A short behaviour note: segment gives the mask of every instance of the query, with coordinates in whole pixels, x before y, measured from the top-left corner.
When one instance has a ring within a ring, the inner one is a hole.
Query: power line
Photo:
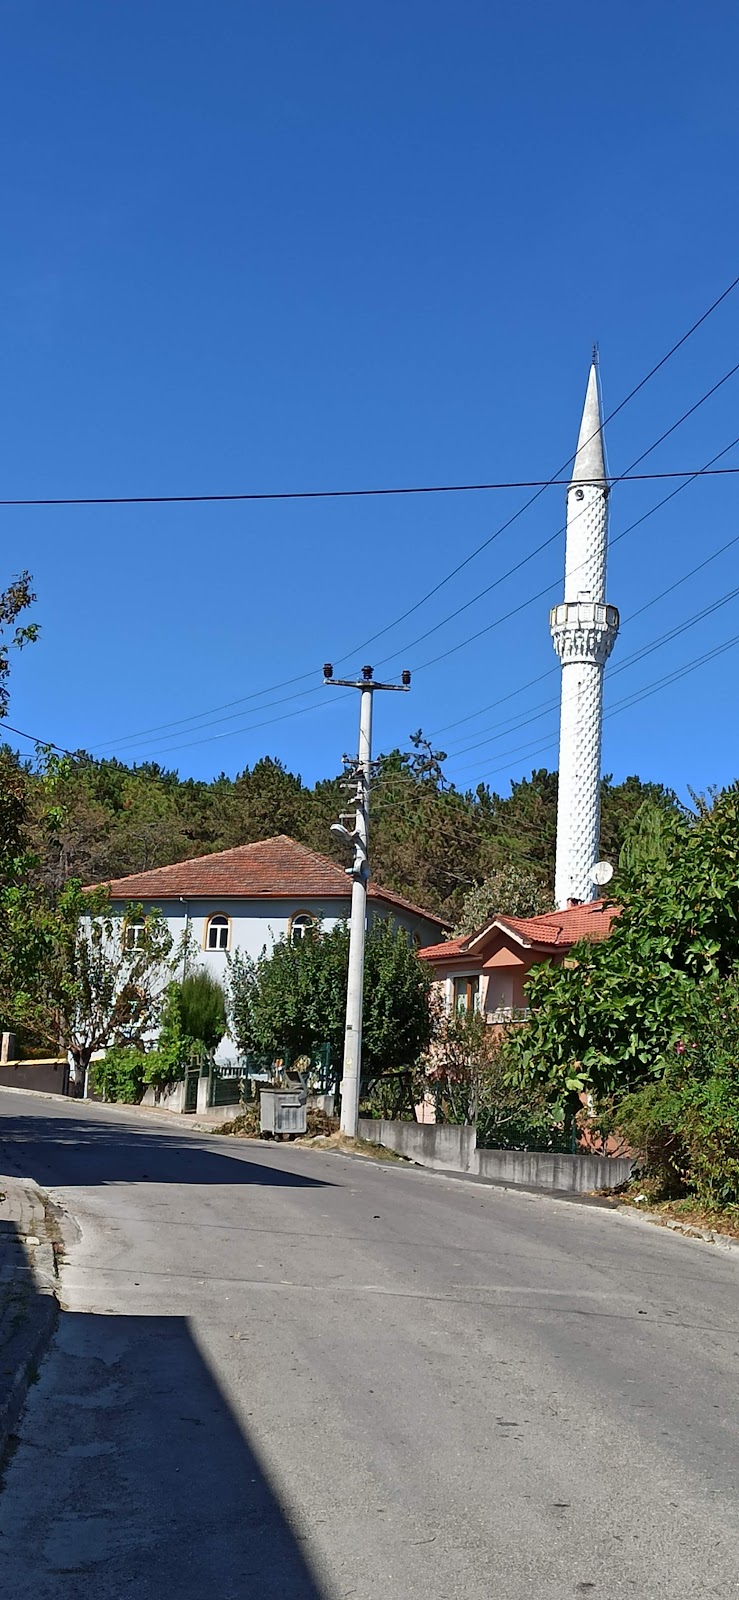
[[[378,665],[382,666],[398,657],[430,637],[471,607],[551,545],[568,529],[566,523],[549,536],[505,573],[493,581],[469,600],[465,602],[405,647],[403,651],[395,651],[389,656],[381,659]],[[739,361],[727,372],[664,432],[642,454],[638,459],[642,460],[661,444],[671,434],[675,431],[727,382],[739,371]],[[462,648],[468,643],[481,636],[478,632],[469,640],[461,642],[443,655],[421,665],[414,665],[413,670],[418,672]],[[587,507],[583,508],[576,516],[585,514]],[[696,473],[689,481],[693,482],[700,473]]]
[[[461,490],[488,487],[494,485],[467,485],[451,486],[424,486],[418,489],[404,490],[352,491],[319,491],[293,492],[283,495],[271,496],[167,497],[115,497],[100,498],[90,497],[83,500],[25,501],[0,501],[3,505],[60,504],[69,504],[142,503],[160,500],[230,498],[246,499],[279,498],[311,498],[344,497],[348,495],[363,495],[373,493],[418,492],[451,492],[456,488]],[[529,508],[546,488],[552,486],[557,482],[559,473],[569,466],[575,458],[572,454],[550,479],[540,481],[537,486],[537,493],[492,534],[417,602],[391,623],[356,648],[358,652],[404,621],[424,604],[472,561]],[[604,427],[619,413],[682,346],[739,284],[739,275],[731,283],[703,314],[651,369],[607,417],[602,425]],[[559,529],[556,534],[552,535],[526,557],[470,601],[449,616],[441,621],[406,648],[412,648],[418,643],[444,626],[462,612],[513,574],[555,540],[565,530]],[[673,432],[727,381],[739,368],[739,363],[731,369],[664,433],[638,459],[623,475],[610,481],[626,481],[634,466],[638,464]],[[548,593],[553,585],[548,585],[545,589],[473,635],[430,661],[415,667],[414,671],[420,671],[455,653],[469,643],[473,642],[499,624],[514,615],[543,594]],[[146,734],[163,731],[168,727],[175,728],[199,721],[202,728],[213,724],[203,720],[209,716],[208,711],[167,723],[127,736],[121,741],[106,741],[107,746],[113,745],[118,749],[122,744],[129,745]],[[264,695],[283,687],[289,687],[312,676],[307,672],[283,681],[279,684],[227,703],[214,709],[221,710],[256,699],[262,699]],[[300,707],[299,711],[287,713],[280,717],[267,719],[260,723],[248,725],[244,728],[231,730],[233,735],[243,732],[255,731],[274,722],[288,719],[305,711],[315,710],[318,706]],[[177,749],[188,748],[195,744],[203,743],[229,736],[230,735],[214,735],[174,746],[170,745],[164,754],[172,753]],[[680,484],[675,493],[699,476],[710,473],[709,466],[692,471],[685,483]],[[283,701],[271,703],[276,704],[286,703],[294,698],[305,698],[319,691],[318,685],[317,688],[299,692],[296,696],[286,696]],[[643,478],[674,476],[671,474],[644,474]],[[398,651],[383,660],[382,664],[393,659],[402,652]],[[344,662],[353,652],[348,652],[337,659]],[[198,727],[187,729],[191,732],[199,732]],[[638,522],[642,521],[652,512],[648,512]],[[233,720],[233,718],[223,718],[218,720]],[[20,737],[31,737],[21,733]],[[262,709],[269,709],[266,704]],[[686,475],[676,474],[682,478]],[[54,744],[54,748],[62,749]]]
[[[575,458],[573,454],[557,469],[556,474],[546,480],[500,483],[320,490],[200,494],[20,498],[0,500],[0,505],[8,507],[37,507],[138,504],[285,501],[437,493],[466,492],[491,489],[536,487],[542,489],[555,485],[560,472],[565,471]],[[604,427],[630,402],[729,296],[739,284],[739,274],[604,420]]]
[[[492,710],[549,677],[559,670],[555,664],[542,673],[492,702],[474,712],[431,731],[430,737],[435,738],[445,731],[459,726],[483,714],[487,711]]]
[[[453,569],[417,602],[384,628],[346,653],[334,656],[334,660],[340,663],[348,660],[351,655],[358,653],[404,621],[438,592],[522,515],[536,501],[546,488],[556,482],[561,472],[568,468],[575,459],[575,455],[570,455],[549,479],[539,484],[535,494],[466,558]],[[604,429],[646,385],[729,296],[739,284],[738,275],[703,313],[607,416],[602,425]],[[305,672],[264,689],[204,712],[153,727],[124,737],[126,743],[150,733],[162,731],[168,727],[176,727],[205,718],[215,711],[228,710],[233,705],[245,703],[294,684],[306,681],[313,676],[313,672]],[[461,490],[485,487],[482,485],[462,485],[458,486],[437,486],[438,492],[453,492],[455,487]],[[29,504],[42,502],[16,501],[2,504]],[[89,500],[85,503],[116,503]],[[699,473],[692,473],[689,477],[694,478]],[[344,495],[350,491],[336,491]],[[106,745],[117,744],[111,740]]]
[[[651,599],[624,621],[624,625],[649,608],[706,567],[727,550],[739,542],[739,535],[736,535],[708,557]],[[478,711],[447,725],[443,728],[435,731],[434,736],[439,733],[468,721],[487,710],[502,704],[540,682],[556,673],[558,669],[554,664],[552,667],[486,707],[482,708]],[[234,736],[244,732],[250,732],[283,720],[288,720],[305,712],[317,710],[326,702],[321,701],[311,706],[303,706],[292,712],[286,713],[278,717],[265,719],[261,722],[230,731]],[[689,479],[658,502],[633,523],[621,532],[611,543],[614,544],[631,532],[688,486]],[[513,609],[499,618],[484,631],[501,623],[552,591],[557,586],[554,582],[549,584]],[[166,756],[179,750],[193,747],[205,743],[214,742],[231,734],[216,734],[170,746],[162,753]],[[492,727],[505,726],[509,732],[515,727],[528,725],[529,722],[539,718],[527,716],[523,719],[504,719],[504,723]],[[37,740],[35,736],[24,734],[21,730],[11,729],[35,743],[46,743],[65,754],[72,755],[73,753],[49,741]],[[494,742],[484,737],[478,744],[474,744],[456,752],[452,758],[455,761],[458,757],[489,742]],[[739,444],[739,435],[712,459],[715,461]],[[304,698],[306,694],[320,693],[322,685],[313,690],[305,691],[303,695],[285,697],[285,701],[272,703],[277,704],[284,703],[294,698]],[[631,663],[633,658],[629,657],[626,662],[621,663],[609,673],[609,678]],[[119,742],[117,749],[129,742],[137,736],[129,736],[129,740]],[[196,733],[201,730],[194,728],[187,731]],[[217,721],[233,720],[230,718],[221,718]],[[557,703],[556,699],[552,704],[556,707]],[[205,726],[214,725],[206,722]],[[549,702],[540,705],[550,705]],[[10,726],[1,723],[0,726]]]
[[[544,479],[510,480],[319,490],[186,494],[27,498],[0,498],[0,508],[61,508],[139,505],[284,502],[316,500],[440,495],[527,489],[546,489],[560,486],[569,487],[569,479],[556,476]],[[608,486],[624,483],[672,479],[695,474],[695,468],[684,468],[660,473],[635,473],[630,471],[620,475],[606,475]],[[705,472],[706,476],[739,475],[739,468],[728,468]]]
[[[604,720],[625,710],[676,682],[739,644],[738,633],[710,651],[705,652],[680,668],[646,686],[606,710]],[[557,747],[558,739],[556,735],[541,743],[520,747],[506,753],[508,755],[522,753],[527,750],[529,755],[533,756]],[[509,770],[509,763],[505,760],[500,766],[490,769],[480,777],[480,782],[484,782],[501,771]]]
[[[670,686],[704,665],[714,660],[739,643],[739,633],[721,644],[695,658],[690,662],[628,696],[607,709],[606,716],[613,716],[646,699],[663,688]]]
[[[633,621],[640,615],[678,588],[739,542],[739,533],[721,546],[710,555],[657,594],[622,621],[622,627]],[[558,672],[559,668],[554,665],[541,674],[496,700],[431,732],[431,737],[436,737],[440,734],[476,718],[524,692],[529,688]],[[638,519],[610,541],[611,546],[632,531],[690,484],[685,482],[650,508]],[[717,460],[739,444],[738,436],[712,459]],[[556,586],[552,583],[533,597],[530,603],[548,593]]]
[[[632,623],[635,619],[681,586],[712,563],[728,550],[739,543],[739,533],[727,541],[709,556],[655,595],[627,617],[622,619],[621,624],[622,629]],[[430,737],[436,737],[438,733],[457,726],[499,706],[540,682],[560,672],[559,665],[553,664],[551,668],[504,696],[464,718],[446,725],[445,729],[433,730]],[[510,723],[519,724],[520,718],[505,718],[502,723],[497,723],[477,731],[485,734],[500,726],[506,726]],[[617,666],[609,669],[609,678],[621,670],[626,663],[621,663]],[[473,745],[454,753],[452,759],[477,746]],[[537,710],[538,706],[529,709]],[[462,741],[451,741],[457,743]]]
[[[739,444],[739,434],[725,447],[710,459],[704,467],[697,469],[693,476],[682,482],[632,523],[611,541],[612,546],[640,525],[658,510],[686,488],[699,477],[715,462],[719,460]],[[497,587],[513,575],[544,549],[554,543],[567,528],[563,525],[532,551],[490,584],[486,589],[465,604],[449,617],[443,620],[420,638],[423,639],[457,615],[493,589]],[[550,594],[556,586],[554,582],[546,585],[512,609],[500,616],[466,641],[462,641],[459,645],[453,647],[447,654],[452,653],[461,648],[465,643],[473,642],[482,635],[490,631],[526,608],[537,600]],[[108,741],[105,746],[101,745],[94,748],[101,750],[112,745],[115,750],[124,749],[129,746],[138,744],[139,738],[146,737],[147,732],[155,733],[163,730],[165,741],[177,735],[167,734],[164,730],[168,727],[177,728],[188,722],[196,722],[195,714],[189,718],[179,719],[178,723],[166,724],[150,730],[142,730],[140,734],[134,734],[117,741]],[[247,733],[299,714],[316,709],[316,706],[303,706],[296,712],[287,713],[281,717],[265,719],[261,722],[242,725],[238,728],[231,730],[234,736],[243,733]],[[196,726],[185,729],[187,733],[198,733],[202,729],[216,725],[220,723],[236,720],[241,713],[233,712],[226,716],[215,718],[210,717],[208,713],[197,714],[200,719],[200,727]],[[322,685],[317,685],[308,689],[284,697],[280,700],[268,702],[254,710],[259,711],[290,702],[294,699],[304,699],[321,693]],[[708,398],[720,384],[714,386],[666,432],[672,432]],[[195,744],[209,742],[207,737],[202,739],[194,740],[174,745],[170,744],[162,751],[165,755],[184,748],[188,748]],[[383,665],[406,652],[400,650],[391,656],[382,659],[377,665]],[[721,379],[720,383],[727,381],[739,368],[739,364]],[[419,671],[445,656],[441,656],[413,670]],[[664,433],[649,449],[656,448],[666,435]],[[226,707],[213,709],[222,709],[227,710],[229,705],[240,704],[240,701],[227,703]],[[211,735],[214,740],[230,735]],[[573,521],[585,513],[581,511],[576,513]],[[420,641],[418,639],[405,649],[410,649]],[[305,678],[313,674],[304,674]],[[255,698],[254,695],[246,698]],[[455,725],[450,723],[447,727]],[[649,450],[643,453],[649,454]],[[285,687],[290,686],[286,682]],[[512,691],[516,693],[521,691]]]
[[[739,584],[657,638],[641,646],[615,667],[608,670],[607,683],[614,677],[677,638],[739,596]],[[453,762],[472,751],[506,736],[515,730],[529,725],[556,711],[561,700],[557,697],[530,708],[532,714],[518,719],[505,719],[498,727],[505,731],[492,733],[488,736],[455,752],[451,758]],[[471,763],[460,771],[470,770],[476,763]],[[565,699],[578,698],[576,694]],[[559,670],[554,666],[553,672]]]
[[[33,735],[6,722],[0,722],[0,727],[15,734],[20,737],[27,740],[35,745],[54,750],[73,759],[79,754],[57,744],[53,740],[43,739],[39,736]]]
[[[739,634],[687,663],[649,685],[644,686],[607,709],[603,718],[614,715],[650,696],[662,687],[666,687],[719,656],[739,642]],[[642,647],[610,673],[608,681],[618,673],[631,666],[666,643],[671,641],[739,595],[739,584],[734,589],[714,601],[673,629]],[[18,728],[6,722],[0,722],[1,727],[40,746],[45,746],[76,759],[80,752],[74,752],[51,741]],[[533,747],[529,745],[518,746],[507,752],[508,756],[528,751],[533,754],[551,748],[557,741],[556,736],[544,744]],[[515,725],[523,727],[540,718],[532,715]],[[482,781],[503,768],[499,767],[483,775]],[[555,710],[560,702],[555,699],[548,708]],[[458,755],[467,754],[468,750],[461,750]],[[736,543],[739,536],[729,543]],[[477,748],[474,744],[469,750]],[[492,741],[484,740],[480,744]],[[338,698],[349,698],[345,695]],[[207,741],[193,741],[198,743]]]
[[[531,552],[479,593],[414,641],[408,646],[381,660],[378,664],[382,665],[411,649],[466,610],[513,575],[537,555],[559,538],[562,532],[566,531],[565,524]],[[235,720],[239,715],[239,711],[234,711],[229,715],[211,719],[211,712],[204,711],[203,713],[195,714],[125,736],[121,739],[104,741],[93,748],[102,751],[109,748],[120,749],[135,745],[139,738],[144,737],[149,733],[165,732],[169,728],[183,727],[187,724],[200,722],[202,726],[213,726],[219,723]],[[713,470],[712,463],[718,460],[739,442],[739,437],[712,458],[711,462],[697,469],[674,490],[641,518],[630,526],[629,532],[654,511],[667,502],[699,477],[707,475]],[[687,412],[638,458],[642,460],[684,421],[739,369],[738,363]],[[274,706],[287,703],[294,699],[308,698],[321,692],[321,684],[284,697],[280,700],[268,702],[257,710],[270,709]],[[234,706],[240,706],[269,692],[265,689],[226,703],[213,709],[227,711]],[[281,687],[288,687],[313,675],[306,673],[285,681],[281,684],[274,686],[274,692]],[[739,473],[739,467],[721,470]],[[267,722],[248,726],[257,728],[267,725]],[[671,477],[676,475],[670,474],[653,476]],[[585,513],[579,511],[573,520]],[[194,727],[188,731],[197,732],[198,728]],[[541,591],[536,596],[531,598],[541,598]],[[612,479],[611,482],[623,481]],[[341,660],[348,659],[344,655]]]
[[[414,674],[423,671],[478,640],[503,622],[508,620],[537,600],[551,593],[556,585],[553,581],[517,606],[445,651],[423,663],[413,665]],[[609,541],[609,549],[639,526],[678,493],[682,492],[695,479],[689,479],[649,509],[619,534]],[[562,528],[546,540],[531,553],[533,557],[555,540],[566,528]],[[739,442],[739,437],[718,454],[725,454]],[[394,659],[388,656],[385,661]]]
[[[204,728],[235,720],[244,713],[240,710],[221,717],[211,717],[205,712],[198,716],[208,719],[198,726],[196,716],[180,719],[178,723],[170,723],[162,725],[157,729],[144,730],[142,733],[130,735],[120,740],[111,740],[93,747],[95,752],[112,748],[116,751],[130,747],[138,748],[138,741],[148,733],[154,733],[171,728],[180,727],[189,722],[195,722],[196,726],[185,728],[186,733],[195,733]],[[299,699],[304,699],[321,693],[323,687],[322,683],[311,688],[285,696],[278,700],[268,701],[263,705],[253,708],[257,713]],[[251,728],[257,729],[283,718],[268,718],[263,723],[247,724],[245,728],[234,732],[247,731]],[[303,711],[310,711],[316,707],[304,706],[290,716],[296,715]],[[176,733],[168,734],[164,733],[165,738],[177,737]],[[241,704],[235,701],[227,704]]]

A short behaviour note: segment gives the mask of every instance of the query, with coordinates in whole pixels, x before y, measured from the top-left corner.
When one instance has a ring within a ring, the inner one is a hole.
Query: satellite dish
[[[614,871],[613,865],[606,861],[599,861],[593,867],[591,873],[591,881],[598,887],[603,887],[607,885],[613,877]]]

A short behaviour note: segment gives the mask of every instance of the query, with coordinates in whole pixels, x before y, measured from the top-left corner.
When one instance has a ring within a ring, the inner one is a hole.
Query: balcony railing
[[[519,1024],[527,1020],[529,1016],[530,1008],[526,1007],[503,1006],[485,1013],[487,1022],[493,1024]]]

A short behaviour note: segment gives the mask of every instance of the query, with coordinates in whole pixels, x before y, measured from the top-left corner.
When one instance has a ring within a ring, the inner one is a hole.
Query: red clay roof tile
[[[341,866],[284,835],[112,880],[107,886],[114,901],[153,901],[169,899],[228,898],[308,900],[317,897],[351,899],[351,881]],[[442,929],[444,920],[370,881],[368,892],[370,900],[385,903],[413,913]]]
[[[431,960],[448,959],[463,954],[471,936],[463,936],[422,948],[418,953],[422,958]]]
[[[531,946],[569,948],[581,939],[597,942],[607,938],[614,920],[620,915],[620,907],[600,899],[562,911],[543,914],[530,918],[496,917],[475,933],[423,948],[418,955],[434,962],[464,955],[485,931],[498,929],[511,931]]]
[[[608,937],[613,922],[621,912],[619,907],[603,900],[598,900],[560,911],[525,919],[521,918],[500,917],[495,920],[502,926],[510,928],[531,944],[569,947],[581,939],[591,942],[598,942]]]

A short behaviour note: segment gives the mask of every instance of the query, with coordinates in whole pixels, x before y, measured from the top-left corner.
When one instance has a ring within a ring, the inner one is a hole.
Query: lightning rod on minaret
[[[572,476],[567,495],[564,602],[550,611],[550,632],[562,666],[555,894],[557,909],[594,898],[593,869],[598,859],[599,838],[603,677],[605,665],[619,631],[619,612],[605,600],[608,520],[608,487],[604,453],[603,424],[598,375],[598,353],[595,345]]]

